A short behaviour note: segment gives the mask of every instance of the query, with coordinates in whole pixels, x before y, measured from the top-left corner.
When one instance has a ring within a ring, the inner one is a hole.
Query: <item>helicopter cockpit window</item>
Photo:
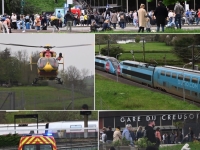
[[[38,68],[44,68],[47,63],[47,59],[45,58],[40,58],[38,61],[37,66],[38,64]]]
[[[58,67],[58,63],[56,59],[54,58],[49,58],[49,60],[48,58],[49,62],[53,68],[57,68]]]

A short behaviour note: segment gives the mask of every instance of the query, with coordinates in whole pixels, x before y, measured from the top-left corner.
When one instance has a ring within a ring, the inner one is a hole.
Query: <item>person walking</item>
[[[113,134],[113,142],[120,142],[121,144],[122,137],[120,129],[120,126],[117,126]]]
[[[106,143],[112,143],[113,139],[113,137],[114,131],[112,131],[112,127],[110,126],[109,125],[107,132],[106,130],[107,139]]]
[[[160,130],[159,126],[158,128],[156,128],[155,136],[156,138],[156,145],[155,145],[158,150],[160,145],[160,144],[162,140]]]
[[[175,22],[177,29],[180,28],[180,30],[182,26],[181,25],[181,19],[183,12],[184,14],[184,9],[182,5],[181,6],[180,2],[177,1],[177,2],[174,8],[175,18]]]
[[[155,125],[155,121],[153,120],[149,120],[148,124],[149,125],[145,127],[146,132],[146,136],[149,142],[150,141],[152,143],[156,144],[154,143],[156,143],[156,138],[154,129]],[[154,144],[155,149],[156,147]]]
[[[164,27],[166,23],[166,18],[168,17],[168,13],[167,9],[162,2],[163,1],[159,1],[158,4],[158,8],[157,6],[154,12],[154,16],[156,17],[157,28],[157,32],[161,31],[160,30],[160,24],[162,28],[162,32],[164,32]]]
[[[114,10],[111,16],[111,24],[112,24],[114,29],[116,29],[116,25],[118,20],[117,15],[115,11]]]
[[[145,6],[146,5],[142,4],[141,3],[140,8],[138,11],[138,18],[139,22],[138,20],[139,24],[139,28],[138,32],[142,31],[143,33],[144,31],[145,26],[146,28],[146,19],[147,13],[145,9],[144,10]]]
[[[124,139],[124,138],[128,141],[129,141],[131,146],[135,145],[133,144],[133,140],[131,136],[130,132],[132,129],[132,125],[131,124],[127,124],[125,129],[123,131],[122,135],[122,139]]]

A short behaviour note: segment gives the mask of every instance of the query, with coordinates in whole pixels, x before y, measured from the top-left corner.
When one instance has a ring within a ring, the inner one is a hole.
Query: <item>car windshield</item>
[[[23,150],[53,150],[52,145],[48,144],[34,144],[36,145],[32,144],[34,145],[24,145]]]

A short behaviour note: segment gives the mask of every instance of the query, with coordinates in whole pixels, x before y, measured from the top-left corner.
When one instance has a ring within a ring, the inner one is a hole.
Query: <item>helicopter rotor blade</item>
[[[4,43],[0,43],[1,45],[5,45],[16,46],[29,47],[42,48],[44,47],[42,46],[35,46],[27,45],[17,44],[13,44],[9,43],[9,44]]]
[[[83,44],[79,45],[75,45],[63,46],[55,46],[55,48],[62,48],[75,47],[88,46],[93,45],[91,44]]]

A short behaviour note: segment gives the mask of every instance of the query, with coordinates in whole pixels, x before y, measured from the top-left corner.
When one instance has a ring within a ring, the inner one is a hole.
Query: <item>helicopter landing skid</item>
[[[39,78],[35,78],[35,80],[33,80],[32,85],[36,85],[39,80]]]
[[[63,81],[61,81],[61,78],[57,78],[55,79],[59,82],[56,84],[63,84]]]

